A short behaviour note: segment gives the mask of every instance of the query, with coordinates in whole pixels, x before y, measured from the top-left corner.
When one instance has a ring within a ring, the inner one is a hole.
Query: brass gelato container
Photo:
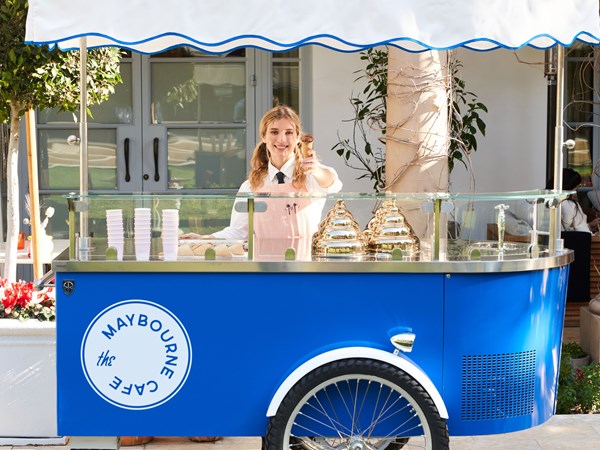
[[[312,243],[312,253],[313,257],[328,257],[347,258],[360,257],[366,254],[367,243],[363,232],[351,213],[347,208],[343,200],[337,200],[334,205],[320,224],[319,229],[313,236]]]
[[[403,256],[415,256],[419,254],[420,250],[420,241],[409,224],[397,205],[395,199],[387,199],[375,213],[374,217],[370,220],[364,233],[367,239],[369,252],[375,255],[383,254],[385,255],[390,254],[396,249],[400,249]]]

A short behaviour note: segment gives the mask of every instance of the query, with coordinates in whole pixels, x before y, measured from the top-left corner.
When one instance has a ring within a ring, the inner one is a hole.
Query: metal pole
[[[557,96],[556,87],[556,47],[545,50],[545,76],[547,80],[547,126],[546,168],[545,179],[546,183],[554,177],[554,160],[555,144],[556,112],[556,100]]]
[[[80,105],[80,122],[79,126],[80,138],[80,196],[87,196],[88,192],[88,156],[87,111],[87,41],[84,36],[80,40],[80,90],[81,94]],[[80,243],[79,247],[80,257],[83,260],[88,260],[90,248],[88,226],[88,214],[87,209],[80,212]]]
[[[554,190],[558,191],[562,190],[563,153],[564,139],[563,119],[564,89],[564,48],[558,44],[556,47],[557,56],[556,65],[556,84],[557,88],[556,97],[556,123],[555,142],[554,165]],[[551,214],[554,212],[555,216],[553,221],[553,225],[550,230],[549,249],[553,253],[557,247],[562,248],[558,241],[561,235],[561,208],[560,204],[555,208],[550,210]]]
[[[440,227],[441,209],[442,199],[438,198],[434,200],[434,223],[433,246],[433,261],[440,261]]]

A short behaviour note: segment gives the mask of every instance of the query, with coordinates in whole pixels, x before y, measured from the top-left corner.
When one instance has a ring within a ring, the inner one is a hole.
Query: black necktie
[[[281,172],[277,172],[276,175],[278,182],[278,184],[284,184],[284,178],[285,174],[284,173],[280,171]]]

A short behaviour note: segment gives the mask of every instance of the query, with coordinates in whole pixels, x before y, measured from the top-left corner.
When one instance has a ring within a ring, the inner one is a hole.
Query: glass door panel
[[[237,189],[246,177],[245,163],[246,159],[246,134],[245,129],[187,129],[169,128],[168,153],[169,189],[217,189]]]
[[[301,115],[299,94],[300,90],[300,51],[296,49],[289,52],[279,53],[272,54],[272,61],[271,65],[272,71],[272,87],[273,105],[282,104],[290,106]]]
[[[191,51],[172,53],[170,59],[163,54],[149,58],[149,90],[151,96],[149,102],[147,125],[144,129],[144,190],[154,192],[184,189],[189,190],[201,190],[237,189],[245,178],[248,156],[247,147],[247,68],[246,53],[221,56],[208,55]],[[155,161],[166,164],[166,170],[156,169]]]
[[[67,140],[68,136],[72,134],[72,130],[58,129],[40,130],[38,143],[39,159],[39,165],[40,189],[79,190],[80,157],[78,146],[68,145]],[[114,129],[94,129],[88,131],[88,146],[89,190],[117,190],[116,132]]]
[[[152,87],[151,91],[152,103],[151,119],[153,124],[170,123],[212,123],[245,122],[245,111],[238,106],[245,102],[246,92],[245,80],[246,76],[245,63],[186,63],[168,63],[152,64]]]
[[[211,55],[184,48],[178,48],[152,56],[130,53],[123,53],[121,64],[122,83],[115,87],[115,94],[102,104],[91,107],[92,114],[88,119],[88,139],[89,193],[116,192],[126,194],[141,192],[156,193],[182,191],[191,193],[229,191],[235,192],[246,178],[250,158],[257,139],[256,130],[260,117],[275,101],[287,104],[300,111],[300,52],[296,50],[286,53],[271,54],[250,49],[239,49],[227,55]],[[57,208],[56,218],[50,225],[54,236],[61,236],[67,209],[62,195],[79,189],[79,145],[68,145],[68,136],[79,136],[79,113],[63,112],[54,109],[38,111],[38,144],[41,203]],[[90,224],[102,228],[102,223]]]

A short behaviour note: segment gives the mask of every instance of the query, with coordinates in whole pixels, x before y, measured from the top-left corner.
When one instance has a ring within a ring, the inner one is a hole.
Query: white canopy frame
[[[29,12],[27,20],[26,42],[37,45],[58,46],[61,50],[80,49],[84,55],[88,48],[114,46],[150,54],[181,46],[190,46],[208,53],[226,53],[241,47],[255,47],[273,52],[290,50],[303,45],[320,45],[344,52],[355,52],[382,45],[393,45],[408,51],[445,50],[461,47],[487,52],[498,48],[517,49],[527,46],[542,49],[558,46],[556,131],[554,163],[554,188],[561,191],[563,159],[563,90],[564,76],[563,49],[577,41],[600,46],[599,0],[379,0],[373,3],[362,0],[304,0],[300,2],[286,2],[274,0],[230,0],[226,13],[222,0],[172,0],[166,8],[164,3],[144,0],[29,0]],[[80,191],[87,194],[87,119],[86,115],[87,91],[82,82],[80,133],[81,161]],[[87,220],[82,221],[81,238],[87,238]],[[555,225],[555,236],[560,236],[560,220]],[[85,80],[85,58],[82,58],[81,73]],[[87,248],[85,239],[81,244],[80,250]]]

